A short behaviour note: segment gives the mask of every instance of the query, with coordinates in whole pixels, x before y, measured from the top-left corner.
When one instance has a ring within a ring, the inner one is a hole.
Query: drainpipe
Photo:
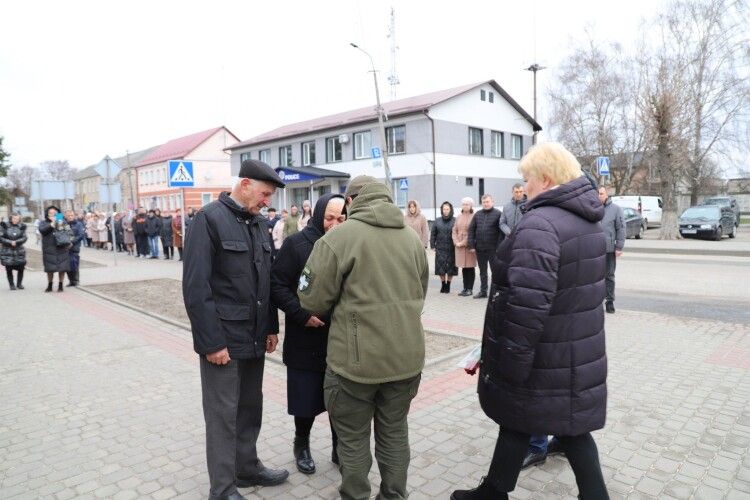
[[[433,187],[433,198],[434,216],[434,220],[437,221],[438,215],[437,199],[436,176],[436,148],[435,127],[434,120],[428,115],[428,110],[424,110],[423,112],[426,118],[430,121],[431,125],[432,151],[432,165]]]

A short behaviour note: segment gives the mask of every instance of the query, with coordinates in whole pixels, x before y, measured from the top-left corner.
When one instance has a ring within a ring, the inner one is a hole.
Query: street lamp
[[[371,71],[373,75],[377,105],[376,109],[378,116],[379,127],[381,146],[381,152],[383,160],[386,183],[391,189],[392,187],[391,172],[390,171],[388,159],[388,150],[383,119],[383,109],[380,102],[376,70],[371,55],[366,51],[354,43],[349,43],[352,47],[361,51],[368,57],[371,63]]]
[[[547,68],[542,66],[541,67],[538,63],[534,63],[525,70],[533,72],[533,107],[534,105],[533,113],[533,118],[536,123],[537,119],[537,72]],[[538,131],[534,130],[532,142],[536,145]]]

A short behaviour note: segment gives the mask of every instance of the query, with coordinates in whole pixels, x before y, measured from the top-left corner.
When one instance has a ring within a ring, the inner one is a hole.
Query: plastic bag
[[[475,375],[480,364],[481,352],[481,344],[478,344],[459,362],[457,366],[464,369],[469,375]]]

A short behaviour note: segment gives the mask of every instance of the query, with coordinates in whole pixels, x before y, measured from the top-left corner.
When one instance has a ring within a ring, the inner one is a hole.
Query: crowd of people
[[[347,499],[370,499],[371,435],[375,432],[375,454],[380,472],[380,498],[407,499],[407,474],[410,458],[407,417],[412,400],[418,392],[426,353],[421,318],[428,287],[427,246],[435,250],[434,272],[441,281],[441,293],[450,293],[451,282],[462,268],[462,298],[473,295],[476,267],[481,271],[478,299],[488,298],[479,370],[478,394],[482,410],[501,427],[488,474],[476,489],[453,491],[453,500],[503,499],[514,489],[520,469],[542,461],[531,445],[544,443],[547,453],[565,453],[574,471],[581,499],[608,499],[594,440],[589,433],[604,426],[606,407],[606,358],[604,338],[604,311],[614,299],[604,282],[622,248],[621,217],[582,170],[575,157],[559,144],[547,143],[532,147],[519,164],[525,185],[517,184],[502,211],[495,208],[492,196],[485,195],[475,213],[473,199],[463,198],[458,216],[450,202],[442,203],[441,216],[430,228],[416,201],[408,201],[405,215],[394,203],[389,187],[366,175],[353,178],[343,195],[329,194],[310,204],[264,215],[273,193],[285,185],[271,167],[255,159],[242,162],[236,186],[196,214],[185,248],[183,292],[200,366],[211,499],[242,500],[239,488],[277,485],[287,480],[289,471],[268,469],[259,458],[256,445],[262,422],[262,374],[265,354],[276,351],[279,329],[278,308],[285,316],[283,360],[287,368],[287,406],[296,431],[290,445],[298,472],[311,475],[317,471],[309,441],[315,417],[327,410],[332,439],[332,459],[341,473],[340,497]]]

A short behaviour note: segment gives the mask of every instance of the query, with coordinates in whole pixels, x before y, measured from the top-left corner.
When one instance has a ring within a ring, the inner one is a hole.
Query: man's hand
[[[305,324],[306,327],[316,328],[325,326],[325,323],[322,321],[317,317],[313,315],[309,318]]]
[[[11,244],[12,247],[15,247],[16,245],[16,241],[12,241]]]
[[[471,253],[475,253],[476,251],[476,250],[472,248],[473,249],[469,249],[470,254]]]
[[[274,334],[273,334],[266,336],[266,352],[270,354],[271,353],[273,353],[276,349],[278,342],[278,335]]]
[[[623,252],[622,250],[615,250],[615,254],[617,258],[622,257],[620,256],[624,253]]]
[[[228,364],[231,360],[229,356],[228,350],[229,349],[225,348],[221,350],[207,355],[206,354],[206,359],[211,363],[219,365],[224,365]]]

